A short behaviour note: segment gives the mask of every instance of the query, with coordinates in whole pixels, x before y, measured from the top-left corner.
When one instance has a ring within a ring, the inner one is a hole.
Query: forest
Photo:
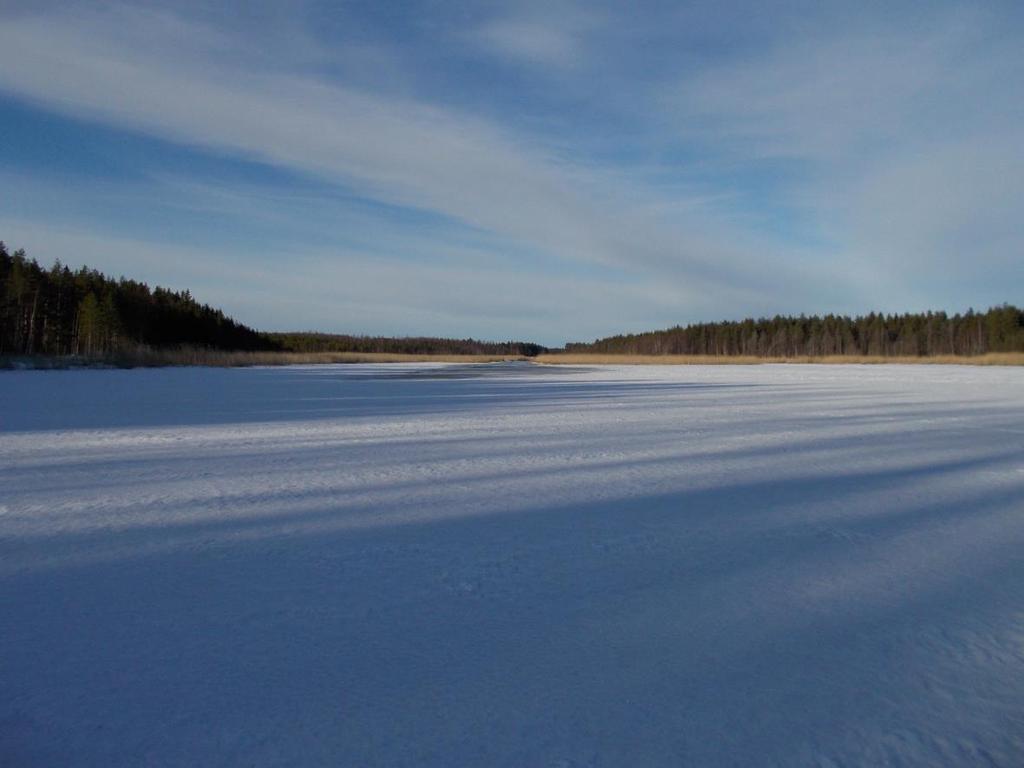
[[[313,354],[335,352],[461,355],[503,355],[534,356],[547,351],[542,345],[512,341],[502,342],[424,337],[393,338],[307,332],[262,333],[232,319],[220,310],[197,301],[188,290],[176,291],[121,277],[116,280],[88,267],[72,270],[58,261],[47,270],[20,250],[12,252],[0,241],[0,355],[38,355],[99,357],[128,348],[196,347],[220,350],[300,352]],[[980,312],[949,315],[943,312],[849,316],[788,316],[697,324],[566,345],[565,352],[603,354],[749,356],[761,357],[982,355],[991,352],[1024,352],[1024,311],[1007,304]]]
[[[851,318],[847,316],[790,316],[678,326],[664,330],[608,337],[589,343],[566,344],[566,352],[638,355],[691,355],[781,357],[824,356],[911,356],[951,355],[973,356],[994,352],[1024,352],[1024,310],[1005,304],[982,313],[969,310],[963,314],[948,315],[944,312],[893,314],[872,313]]]
[[[407,354],[422,355],[427,354],[450,355],[503,355],[532,357],[547,351],[545,347],[532,343],[511,341],[503,342],[489,342],[472,339],[453,339],[430,337],[402,337],[398,338],[361,336],[312,332],[294,333],[268,333],[264,335],[282,350],[305,353],[340,352]]]
[[[66,355],[99,356],[130,346],[142,345],[156,347],[187,345],[251,351],[274,349],[273,343],[258,332],[224,315],[222,311],[196,301],[188,291],[173,291],[122,277],[116,280],[86,266],[74,271],[58,261],[47,270],[20,250],[12,252],[0,241],[0,355]]]
[[[222,311],[196,301],[188,290],[175,291],[124,278],[114,279],[86,266],[74,271],[58,262],[47,270],[20,250],[12,252],[0,241],[0,355],[31,355],[100,357],[139,346],[157,348],[186,346],[222,350],[301,352],[305,353],[336,352],[466,355],[513,355],[532,356],[546,350],[539,345],[520,342],[491,342],[423,337],[392,338],[314,333],[261,333],[226,316]]]

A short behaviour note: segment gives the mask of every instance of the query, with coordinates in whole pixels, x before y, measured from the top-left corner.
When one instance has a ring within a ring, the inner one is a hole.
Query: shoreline
[[[931,356],[808,356],[780,357],[689,355],[630,355],[570,353],[547,353],[532,357],[512,355],[443,355],[387,353],[327,352],[322,353],[258,352],[188,349],[142,350],[101,357],[67,356],[18,356],[0,357],[0,371],[33,370],[116,369],[175,367],[240,367],[306,365],[415,363],[452,363],[475,364],[506,362],[527,362],[539,365],[756,365],[775,364],[798,365],[953,365],[976,366],[1024,366],[1024,352],[990,353],[974,356],[939,355]]]
[[[0,357],[0,370],[132,369],[136,368],[185,367],[238,367],[339,364],[443,362],[448,363],[485,363],[519,361],[526,360],[524,356],[502,355],[442,355],[387,353],[329,352],[319,353],[273,352],[257,352],[191,349],[132,351],[114,355],[92,357],[76,356],[59,357],[47,356],[20,356]]]
[[[1020,366],[1024,364],[1024,352],[1009,352],[1005,353],[990,353],[974,356],[944,355],[922,356],[878,356],[844,355],[778,357],[693,355],[640,355],[587,353],[543,354],[531,359],[534,363],[546,365],[748,365],[775,364],[862,364],[874,365],[897,364],[928,365]]]

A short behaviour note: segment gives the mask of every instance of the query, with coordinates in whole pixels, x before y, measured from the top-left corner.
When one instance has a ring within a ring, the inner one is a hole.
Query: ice
[[[3,372],[0,381],[0,765],[23,766],[512,766],[1023,765],[1024,761],[1024,369],[936,366],[547,367],[512,364]]]

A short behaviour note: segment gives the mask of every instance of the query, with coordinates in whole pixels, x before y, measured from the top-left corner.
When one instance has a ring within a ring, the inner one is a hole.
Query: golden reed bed
[[[531,359],[542,364],[676,365],[722,365],[785,364],[947,364],[970,365],[1024,365],[1024,353],[991,353],[975,356],[938,355],[934,356],[813,356],[779,357],[690,355],[632,355],[560,353],[544,354]]]

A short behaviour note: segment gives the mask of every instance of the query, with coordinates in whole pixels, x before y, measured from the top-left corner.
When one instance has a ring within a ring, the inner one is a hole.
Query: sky
[[[258,329],[532,340],[549,345],[694,322],[783,314],[980,309],[1024,301],[1024,5],[1018,2],[538,2],[386,2],[109,3],[0,0],[0,239],[47,265],[56,259],[183,290]]]

